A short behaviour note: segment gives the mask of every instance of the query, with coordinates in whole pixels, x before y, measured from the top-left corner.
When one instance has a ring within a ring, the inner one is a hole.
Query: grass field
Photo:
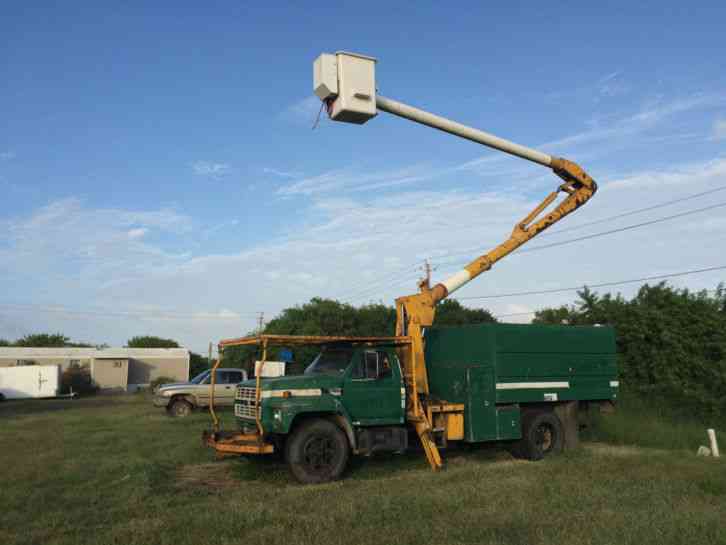
[[[447,452],[447,470],[432,475],[421,455],[379,457],[354,463],[343,481],[320,486],[296,485],[277,461],[217,460],[199,442],[200,431],[208,425],[208,415],[199,413],[186,420],[171,420],[141,395],[64,401],[8,402],[0,406],[0,544],[244,544],[490,543],[565,544],[726,543],[726,462],[695,457],[696,446],[707,443],[702,426],[686,423],[675,424],[641,409],[625,410],[588,432],[589,438],[607,442],[587,442],[583,448],[540,463],[518,462],[499,449],[485,448]]]

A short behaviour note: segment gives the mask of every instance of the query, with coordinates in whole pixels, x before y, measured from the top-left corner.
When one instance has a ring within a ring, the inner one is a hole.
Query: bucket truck
[[[320,353],[301,375],[243,382],[237,388],[235,412],[239,430],[222,431],[212,404],[213,430],[204,432],[203,441],[220,455],[265,454],[282,450],[294,476],[303,483],[319,483],[340,477],[351,454],[370,455],[377,451],[403,452],[408,446],[408,430],[415,430],[432,470],[443,467],[440,449],[453,443],[502,442],[517,456],[535,460],[577,444],[577,410],[591,404],[610,407],[617,398],[618,388],[614,332],[611,328],[501,324],[486,324],[458,327],[433,327],[436,305],[540,233],[587,202],[598,190],[595,181],[576,163],[538,151],[376,94],[374,58],[352,53],[322,54],[314,63],[314,91],[333,120],[361,125],[383,111],[548,167],[561,179],[558,187],[513,228],[510,236],[495,248],[471,261],[465,268],[432,287],[421,281],[418,293],[397,298],[395,337],[312,337],[262,334],[219,343],[220,363],[227,346],[259,345],[264,365],[269,346],[319,345]]]

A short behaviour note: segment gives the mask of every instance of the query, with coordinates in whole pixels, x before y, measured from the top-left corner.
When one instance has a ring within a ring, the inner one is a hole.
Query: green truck
[[[515,456],[536,460],[577,444],[577,410],[590,403],[611,406],[617,398],[618,386],[614,330],[609,327],[591,327],[495,324],[429,328],[426,332],[425,356],[429,392],[422,404],[438,449],[458,443],[502,442]],[[268,454],[276,451],[283,453],[293,475],[303,483],[318,483],[340,478],[351,455],[370,455],[378,451],[402,452],[408,449],[412,410],[400,354],[409,348],[406,338],[315,338],[309,342],[320,346],[320,352],[302,375],[246,381],[236,387],[235,414],[240,432],[205,433],[205,442],[225,454]],[[289,343],[297,337],[262,337],[251,338],[248,344]]]
[[[577,443],[579,406],[596,403],[610,407],[617,395],[615,343],[612,328],[492,324],[451,328],[433,327],[437,305],[529,241],[587,203],[597,192],[597,182],[577,163],[530,148],[377,94],[374,57],[340,51],[319,56],[314,63],[314,90],[333,120],[362,124],[382,111],[550,168],[562,182],[514,226],[508,238],[432,287],[429,275],[418,283],[419,292],[395,299],[396,320],[395,337],[301,337],[265,335],[220,342],[220,362],[225,346],[260,344],[264,363],[268,346],[275,344],[318,344],[323,349],[302,376],[241,383],[236,392],[235,411],[241,431],[221,432],[212,401],[213,431],[204,431],[203,440],[220,454],[266,454],[283,451],[294,475],[303,482],[322,482],[340,477],[351,453],[367,455],[382,450],[401,452],[407,448],[410,429],[415,432],[433,470],[443,467],[439,450],[455,442],[473,443],[489,441],[504,441],[515,455],[535,460]]]

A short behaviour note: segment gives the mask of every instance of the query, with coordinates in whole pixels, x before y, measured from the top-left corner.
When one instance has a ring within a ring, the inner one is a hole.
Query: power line
[[[338,299],[345,300],[351,300],[358,299],[378,290],[381,284],[389,284],[405,277],[408,279],[418,270],[418,261],[412,266],[408,266],[397,270],[384,276],[370,282],[359,284],[357,288],[347,292],[349,294],[344,297],[338,297]]]
[[[564,245],[572,243],[626,231],[667,221],[717,208],[726,206],[726,202],[722,202],[713,205],[658,218],[651,220],[614,229],[573,238],[548,244],[523,248],[514,250],[519,253],[527,253]],[[444,257],[456,257],[463,254],[452,254]]]
[[[417,274],[410,275],[410,273],[407,277],[403,278],[396,282],[390,283],[386,286],[386,289],[402,285],[402,284],[414,281],[418,278]],[[369,292],[347,300],[350,302],[362,299],[370,296],[376,293],[380,288],[377,288]]]
[[[130,317],[147,318],[170,319],[204,319],[237,320],[244,318],[250,318],[259,314],[249,313],[233,313],[229,315],[222,315],[210,312],[188,313],[183,313],[172,311],[162,311],[158,312],[150,311],[126,311],[95,309],[74,309],[62,306],[52,305],[30,304],[0,304],[0,309],[7,311],[36,311],[43,312],[85,316],[106,317]]]
[[[726,202],[716,204],[668,216],[663,217],[619,228],[574,238],[566,240],[519,250],[519,252],[531,252],[558,246],[580,241],[625,231],[655,224],[717,208],[726,206]]]
[[[494,318],[500,318],[516,316],[520,316],[536,314],[537,311],[528,311],[526,312],[522,312],[512,313],[493,315]]]
[[[640,213],[657,209],[690,200],[720,191],[726,190],[726,186],[721,186],[713,189],[657,204],[637,209],[607,217],[573,226],[563,228],[552,231],[546,231],[540,235],[540,237],[556,235],[566,232],[583,228]]]
[[[466,300],[489,299],[546,294],[580,290],[584,288],[596,288],[613,286],[632,283],[671,278],[726,269],[726,265],[717,266],[691,270],[668,274],[648,276],[632,279],[611,282],[607,282],[588,284],[584,284],[572,287],[548,289],[548,290],[529,291],[515,292],[500,294],[464,297],[457,297],[456,300]]]
[[[547,231],[537,236],[541,237],[555,235],[565,232],[576,230],[637,214],[676,204],[721,191],[726,190],[726,185],[653,205],[610,216],[576,226],[563,228],[553,232]],[[356,288],[339,299],[358,299],[369,291],[371,286],[381,284],[389,278],[416,266],[419,261],[404,268],[379,278],[368,284],[364,283],[358,285],[363,287],[362,291]],[[444,260],[464,255],[483,252],[480,245],[460,252],[441,255]],[[598,233],[588,236],[593,237],[618,232],[616,229],[605,233]],[[520,252],[535,251],[541,246],[532,247],[519,250]],[[582,239],[578,238],[560,242],[552,245],[566,244]],[[678,215],[656,219],[654,222],[681,217]],[[685,215],[710,209],[706,207],[682,214]],[[636,226],[628,226],[622,230],[633,228]],[[638,226],[649,225],[648,221]],[[713,208],[726,204],[713,205]],[[471,225],[466,230],[472,230]]]

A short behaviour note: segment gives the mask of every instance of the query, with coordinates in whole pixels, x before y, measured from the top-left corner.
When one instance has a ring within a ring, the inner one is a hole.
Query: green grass
[[[374,458],[353,462],[345,480],[321,486],[301,486],[292,481],[283,465],[271,460],[215,460],[211,452],[201,446],[199,437],[209,418],[202,413],[185,420],[171,420],[141,395],[68,401],[35,401],[0,405],[0,544],[249,544],[486,543],[569,544],[726,543],[726,464],[720,460],[696,458],[695,449],[706,442],[704,430],[674,427],[667,421],[625,412],[589,431],[591,437],[606,439],[616,444],[597,443],[538,464],[512,460],[506,452],[495,448],[463,449],[446,453],[447,469],[433,475],[420,454]],[[634,435],[623,428],[631,417],[637,431]]]

